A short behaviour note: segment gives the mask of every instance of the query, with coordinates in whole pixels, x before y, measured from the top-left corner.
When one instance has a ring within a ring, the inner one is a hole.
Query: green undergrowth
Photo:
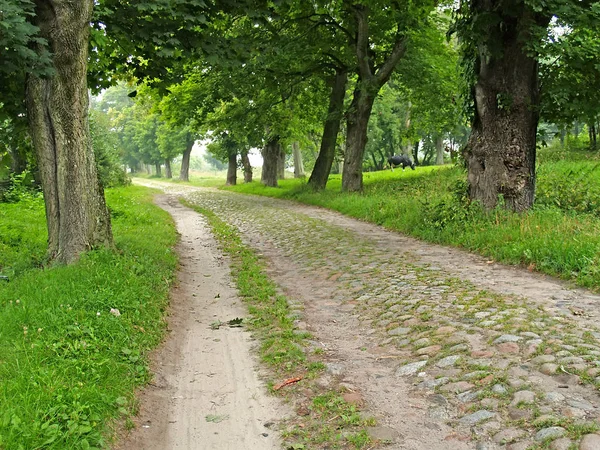
[[[285,296],[278,293],[277,285],[267,276],[263,263],[253,250],[244,245],[236,229],[224,222],[212,211],[183,200],[185,205],[194,209],[206,218],[223,251],[231,258],[232,273],[240,294],[248,308],[250,318],[245,322],[260,341],[260,354],[262,361],[271,368],[276,379],[268,382],[271,390],[289,398],[306,396],[309,391],[309,413],[292,420],[283,434],[286,441],[286,448],[297,449],[326,448],[364,448],[371,442],[365,427],[374,421],[362,418],[356,406],[346,402],[338,391],[330,390],[324,391],[316,385],[315,380],[322,373],[324,365],[316,352],[310,355],[305,352],[310,335],[297,329],[294,324],[295,316]],[[298,377],[302,378],[298,383],[291,384],[276,391],[274,387],[277,382]]]
[[[177,240],[175,228],[168,214],[152,204],[150,191],[139,186],[107,190],[107,201],[112,214],[112,223],[117,251],[97,250],[85,254],[77,263],[67,266],[42,267],[46,236],[43,202],[0,204],[1,271],[10,276],[10,281],[0,282],[0,449],[78,449],[105,448],[110,444],[115,428],[135,411],[134,389],[149,380],[147,353],[161,341],[165,327],[163,317],[177,260],[172,248]],[[3,234],[8,228],[10,236]]]
[[[341,193],[341,176],[332,175],[324,192],[314,192],[307,185],[306,180],[281,180],[279,189],[266,187],[257,182],[223,188],[236,192],[288,199],[327,208],[432,242],[461,247],[503,263],[521,265],[595,289],[600,290],[600,159],[580,159],[570,162],[562,160],[545,162],[538,170],[537,201],[533,210],[522,214],[511,213],[500,208],[486,214],[475,204],[469,204],[466,198],[466,176],[463,169],[457,167],[419,168],[415,170],[364,173],[364,193]]]

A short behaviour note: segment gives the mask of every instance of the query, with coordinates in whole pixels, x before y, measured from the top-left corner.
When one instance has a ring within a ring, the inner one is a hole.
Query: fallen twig
[[[293,377],[295,378],[290,378],[283,381],[283,382],[273,386],[274,391],[275,390],[278,390],[287,385],[295,383],[301,380],[302,380],[303,377]]]

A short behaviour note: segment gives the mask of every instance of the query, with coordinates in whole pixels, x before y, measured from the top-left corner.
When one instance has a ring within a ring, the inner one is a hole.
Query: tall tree
[[[503,196],[506,208],[520,212],[531,207],[534,201],[535,177],[536,132],[539,116],[539,92],[537,55],[532,50],[530,43],[534,40],[540,40],[540,30],[545,30],[551,18],[547,11],[538,11],[530,2],[511,0],[496,2],[488,0],[472,0],[466,5],[464,30],[470,27],[471,35],[462,34],[464,38],[469,40],[469,50],[473,58],[475,81],[473,86],[474,114],[471,135],[463,153],[468,169],[469,194],[471,199],[479,201],[486,209],[494,208],[498,202],[499,194]]]
[[[27,107],[31,134],[38,162],[45,201],[48,232],[48,251],[50,259],[68,264],[77,259],[81,253],[94,247],[113,245],[110,219],[96,169],[89,130],[88,113],[87,69],[89,26],[92,16],[93,0],[87,0],[75,3],[65,0],[37,0],[32,23],[40,29],[40,34],[49,44],[55,76],[47,77],[31,74],[27,83]],[[45,48],[39,43],[36,48],[39,54],[44,54]]]
[[[471,135],[463,153],[468,169],[469,194],[471,199],[478,201],[487,209],[495,208],[502,196],[504,208],[516,211],[525,211],[533,206],[535,191],[536,134],[540,111],[539,58],[548,40],[548,26],[553,15],[564,24],[569,24],[574,19],[597,17],[598,11],[597,1],[558,0],[550,3],[543,0],[526,1],[522,0],[472,0],[463,2],[458,12],[456,26],[464,46],[464,66],[472,84],[472,97],[474,105]]]
[[[342,178],[342,191],[361,191],[363,187],[362,165],[367,138],[368,123],[377,93],[386,84],[399,61],[405,55],[411,31],[420,26],[429,16],[435,5],[433,1],[419,2],[419,5],[409,2],[380,3],[375,1],[358,4],[346,0],[343,4],[352,28],[347,31],[351,39],[351,44],[355,52],[358,80],[354,90],[353,99],[347,114],[347,132],[345,156]]]
[[[309,186],[316,190],[324,190],[331,170],[335,155],[336,144],[343,113],[344,100],[348,75],[346,69],[342,68],[338,68],[330,80],[331,94],[330,92],[328,112],[324,124],[319,153],[312,172],[308,182]]]

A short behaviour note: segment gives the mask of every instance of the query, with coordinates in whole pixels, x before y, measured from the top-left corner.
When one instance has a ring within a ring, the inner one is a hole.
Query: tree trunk
[[[596,128],[594,123],[589,123],[588,126],[589,141],[590,141],[589,145],[591,150],[595,150],[597,145],[597,137]]]
[[[231,150],[228,156],[228,169],[227,174],[226,185],[231,186],[235,186],[237,183],[237,152]]]
[[[416,141],[414,145],[412,150],[413,152],[413,160],[415,164],[415,165],[419,165],[418,155],[419,151],[420,141]]]
[[[277,156],[277,178],[282,181],[285,177],[285,165],[286,153],[284,147],[280,143],[279,148],[279,152]]]
[[[443,139],[442,135],[439,134],[435,136],[436,159],[435,165],[443,165],[444,163],[444,154]]]
[[[479,45],[477,82],[474,87],[475,113],[471,134],[463,154],[468,168],[469,195],[472,200],[478,201],[488,210],[496,207],[502,194],[505,208],[514,211],[525,211],[533,205],[535,189],[536,135],[539,113],[538,63],[524,44],[530,40],[529,26],[533,21],[542,26],[549,24],[549,17],[538,17],[524,5],[523,10],[507,12],[495,10],[492,2],[482,1],[476,14],[488,14],[493,10],[495,14],[502,14],[502,26],[486,27],[486,42],[499,42],[503,53],[489,55],[487,46]]]
[[[167,179],[171,179],[172,177],[171,163],[170,159],[166,158],[165,161],[165,176]]]
[[[293,153],[294,167],[294,178],[305,178],[305,173],[304,169],[302,156],[299,145],[299,142],[295,141],[292,144]]]
[[[407,110],[405,120],[405,128],[407,135],[410,128],[411,122],[411,114],[412,104],[410,100],[409,99],[407,106]],[[403,147],[403,154],[406,156],[410,156],[411,150],[411,146],[410,142],[407,142]]]
[[[320,150],[308,183],[314,190],[321,190],[325,189],[335,156],[335,152],[337,137],[340,127],[347,81],[347,74],[346,70],[338,69],[332,83],[328,112],[324,127]]]
[[[279,137],[275,136],[268,141],[262,152],[263,159],[263,163],[261,181],[264,185],[272,187],[278,187],[277,176],[277,168],[281,145],[279,141]]]
[[[189,175],[190,157],[192,149],[194,144],[194,140],[192,134],[188,132],[186,142],[186,148],[183,153],[181,166],[179,179],[182,181],[189,181]]]
[[[241,153],[241,160],[243,168],[244,178],[244,183],[248,183],[252,182],[253,172],[248,155],[248,150],[242,150]]]
[[[375,63],[372,59],[373,45],[369,38],[369,6],[355,4],[351,7],[356,28],[356,41],[354,46],[356,54],[356,61],[359,75],[352,103],[347,116],[347,129],[345,158],[342,179],[342,190],[350,192],[363,190],[362,165],[367,138],[367,128],[374,100],[382,86],[388,81],[395,67],[406,51],[406,37],[401,37],[396,41],[386,60],[375,69]]]
[[[162,177],[161,167],[161,163],[160,162],[156,162],[155,165],[155,175],[158,177]]]
[[[374,95],[370,95],[366,89],[357,88],[354,93],[354,97],[348,113],[347,126],[346,148],[342,178],[342,190],[350,192],[362,191],[363,185],[362,167],[367,136],[368,123],[375,97]]]
[[[50,259],[63,264],[76,261],[82,252],[99,246],[112,247],[113,243],[110,218],[105,202],[103,189],[99,181],[89,130],[88,113],[87,69],[89,26],[92,15],[93,1],[37,0],[36,5],[36,14],[33,18],[34,24],[40,28],[40,35],[50,43],[55,71],[55,76],[42,78],[30,74],[27,84],[27,108],[31,134],[37,157],[45,202],[48,233],[48,254]]]

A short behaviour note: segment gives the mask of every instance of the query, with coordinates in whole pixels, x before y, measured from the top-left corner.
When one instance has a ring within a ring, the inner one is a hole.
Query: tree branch
[[[379,85],[385,84],[389,79],[395,67],[399,61],[404,55],[407,48],[406,43],[407,39],[406,37],[402,37],[397,40],[391,53],[376,73],[375,77]]]
[[[369,62],[369,56],[368,54],[369,44],[368,11],[367,7],[360,5],[352,5],[350,7],[354,14],[356,21],[357,29],[355,47],[358,63],[358,68],[360,76],[364,81],[371,79],[373,76]]]

